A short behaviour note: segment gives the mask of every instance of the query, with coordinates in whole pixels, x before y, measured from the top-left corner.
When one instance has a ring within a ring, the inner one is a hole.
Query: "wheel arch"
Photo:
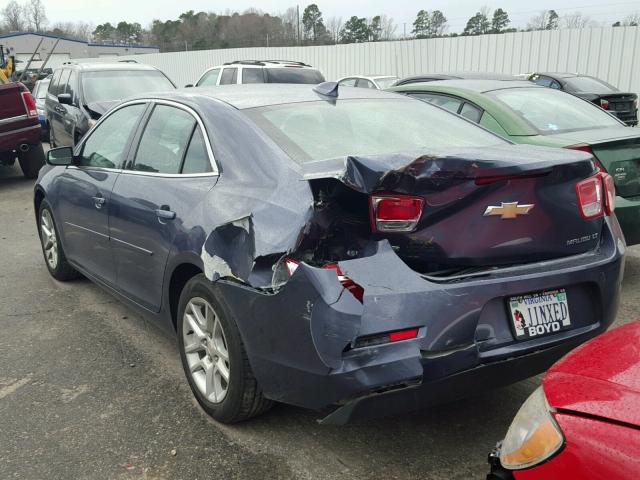
[[[203,273],[202,266],[192,261],[183,261],[175,266],[171,272],[168,282],[167,296],[168,302],[168,306],[171,322],[175,332],[177,329],[177,317],[178,305],[180,300],[180,296],[187,282],[195,276]]]
[[[45,199],[46,195],[44,189],[39,185],[38,184],[35,188],[34,195],[34,211],[36,219],[37,222],[38,220],[39,211],[43,200]]]

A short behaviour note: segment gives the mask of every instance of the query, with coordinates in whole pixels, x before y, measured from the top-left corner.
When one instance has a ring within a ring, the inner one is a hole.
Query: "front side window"
[[[145,104],[136,104],[121,108],[110,115],[94,128],[83,146],[79,166],[112,168],[119,168],[124,157],[129,140],[146,106]]]
[[[204,74],[204,75],[197,84],[197,86],[216,86],[220,73],[221,69],[217,68]]]
[[[460,111],[460,115],[476,123],[479,122],[482,115],[482,110],[468,103],[465,103]]]
[[[413,97],[433,104],[457,114],[459,110],[462,103],[462,101],[453,97],[444,95],[440,95],[431,93],[409,93],[409,95]]]
[[[121,100],[142,93],[175,90],[174,86],[162,72],[155,70],[103,70],[101,71],[88,71],[81,74],[84,103],[88,105],[95,102],[114,101]]]
[[[508,142],[456,116],[412,99],[400,97],[396,99],[338,100],[335,105],[323,101],[281,105],[248,109],[243,111],[296,162],[304,163],[353,155],[381,155],[406,152],[428,152],[434,149],[453,147],[458,148],[502,145]]]
[[[528,122],[543,135],[573,131],[618,126],[622,124],[610,115],[594,105],[573,95],[558,90],[532,87],[534,88],[514,88],[497,90],[488,93],[507,106],[516,114]]]
[[[357,80],[353,78],[349,78],[349,79],[342,80],[339,84],[341,86],[355,87],[356,81]]]
[[[164,105],[156,105],[148,121],[140,141],[132,170],[147,172],[170,174],[176,174],[180,173],[183,159],[190,139],[196,125],[196,121],[190,113],[175,107]]]
[[[48,92],[52,95],[57,96],[58,86],[60,77],[62,73],[62,70],[56,70],[49,85],[49,89]]]
[[[356,84],[357,87],[362,88],[374,89],[376,88],[372,82],[366,79],[358,79],[357,83]]]

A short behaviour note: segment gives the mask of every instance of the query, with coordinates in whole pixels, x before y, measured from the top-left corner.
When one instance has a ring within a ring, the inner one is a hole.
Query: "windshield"
[[[502,139],[457,116],[423,102],[407,98],[394,99],[340,100],[335,104],[323,101],[289,104],[244,110],[286,153],[299,163],[304,163],[353,155],[379,155],[451,147],[483,147],[508,143]]]
[[[608,94],[618,91],[615,88],[603,82],[591,77],[572,77],[564,79],[567,85],[569,85],[571,91],[583,93]]]
[[[615,126],[619,126],[622,124],[610,115],[591,103],[567,93],[547,88],[512,88],[488,92],[493,96],[505,104],[519,116],[526,120],[543,135],[573,131]]]
[[[318,70],[289,67],[283,68],[269,68],[265,69],[267,73],[267,83],[280,83],[303,84],[317,84],[325,81],[323,76]]]
[[[82,75],[82,86],[84,94],[84,103],[89,104],[97,102],[120,100],[135,95],[143,93],[172,90],[175,88],[163,73],[153,70],[105,70],[103,71],[84,72]]]
[[[382,77],[380,78],[376,78],[375,80],[378,85],[380,89],[385,89],[391,87],[398,79],[398,77]]]

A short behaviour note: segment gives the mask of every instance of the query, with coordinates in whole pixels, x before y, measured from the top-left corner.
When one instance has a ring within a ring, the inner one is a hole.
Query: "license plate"
[[[565,289],[535,293],[509,298],[509,306],[516,339],[522,340],[540,337],[553,334],[571,327],[567,297]]]

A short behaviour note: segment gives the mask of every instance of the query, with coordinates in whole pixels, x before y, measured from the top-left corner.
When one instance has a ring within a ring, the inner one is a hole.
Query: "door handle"
[[[93,197],[94,203],[95,208],[100,209],[102,208],[106,201],[106,200],[104,197],[100,196],[95,196]]]
[[[172,220],[176,218],[176,213],[173,211],[168,210],[168,208],[162,208],[155,210],[155,212],[158,218],[164,220]]]

